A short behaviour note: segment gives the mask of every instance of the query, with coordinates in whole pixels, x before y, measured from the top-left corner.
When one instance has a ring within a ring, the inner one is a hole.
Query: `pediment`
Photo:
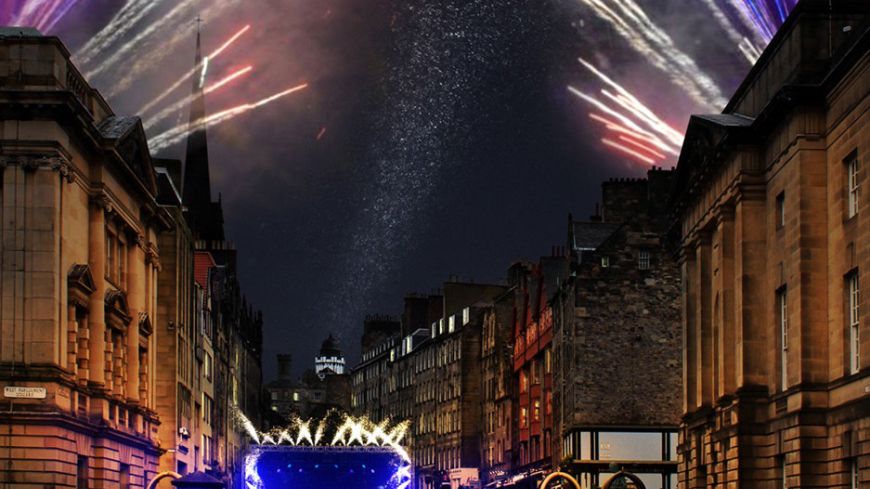
[[[105,301],[106,323],[117,329],[124,330],[131,320],[128,307],[126,296],[122,291],[112,289],[106,292]]]
[[[153,330],[152,324],[149,316],[147,312],[139,312],[139,321],[138,323],[140,335],[148,337],[152,334]]]
[[[81,307],[87,307],[91,295],[96,289],[95,283],[88,264],[74,264],[71,269],[68,275],[68,292],[70,300]]]
[[[125,163],[141,181],[152,194],[156,195],[157,183],[153,162],[148,148],[146,135],[140,119],[135,117],[110,116],[99,125],[100,131],[104,137],[110,141]]]

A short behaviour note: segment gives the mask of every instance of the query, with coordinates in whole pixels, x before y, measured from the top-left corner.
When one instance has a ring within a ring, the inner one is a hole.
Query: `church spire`
[[[196,50],[194,63],[195,71],[193,78],[190,110],[183,181],[182,200],[188,212],[189,224],[199,239],[220,241],[224,239],[222,212],[220,205],[212,202],[211,197],[208,149],[206,127],[204,123],[206,115],[204,92],[203,88],[208,59],[203,57],[201,51],[201,36],[199,26],[201,19],[197,18]]]

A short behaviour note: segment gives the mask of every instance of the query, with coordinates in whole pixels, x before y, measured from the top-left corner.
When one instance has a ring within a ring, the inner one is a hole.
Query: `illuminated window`
[[[537,422],[538,421],[540,421],[540,401],[539,399],[535,399],[533,403],[533,420]]]
[[[544,353],[544,364],[545,374],[549,374],[552,373],[552,354],[551,349],[547,348]]]
[[[650,254],[648,250],[640,250],[638,254],[638,268],[641,270],[646,270],[650,269]]]
[[[860,324],[859,307],[859,276],[857,271],[850,274],[847,279],[848,285],[848,309],[849,331],[849,341],[850,373],[854,374],[858,373],[860,366],[860,349],[859,328]]]
[[[528,408],[524,407],[520,407],[520,428],[524,428],[528,427]]]
[[[848,199],[847,206],[847,217],[850,218],[857,215],[860,201],[859,174],[858,175],[859,165],[857,153],[853,153],[846,161]]]
[[[777,195],[776,200],[776,228],[779,229],[783,228],[785,225],[785,199],[784,192],[782,192]]]
[[[609,257],[605,256],[603,257],[601,257],[601,266],[602,268],[606,268],[610,266],[610,261]]]
[[[462,324],[465,325],[469,323],[470,321],[470,308],[467,307],[463,309],[463,313]]]

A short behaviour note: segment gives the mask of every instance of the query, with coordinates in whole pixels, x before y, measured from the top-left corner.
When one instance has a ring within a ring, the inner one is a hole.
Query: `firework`
[[[163,109],[153,116],[148,118],[143,124],[144,128],[147,130],[151,128],[161,121],[182,110],[188,106],[195,99],[196,95],[190,95],[185,98]],[[203,91],[204,94],[208,94],[218,89],[247,74],[253,70],[253,66],[247,66],[233,72],[215,83],[206,87]]]
[[[281,98],[304,89],[308,87],[307,82],[296,86],[264,98],[256,102],[243,104],[209,115],[189,124],[182,124],[166,131],[158,136],[150,139],[149,144],[151,151],[155,152],[170,146],[179,142],[188,136],[192,132],[223,123],[245,113],[267,104]]]
[[[84,64],[88,63],[96,56],[120,40],[156,7],[160,4],[160,0],[131,0],[124,5],[100,31],[91,38],[75,55],[77,62]]]
[[[156,106],[181,86],[185,82],[193,76],[199,71],[203,70],[202,65],[198,65],[186,73],[165,90],[150,101],[137,112],[144,114]],[[214,59],[230,46],[250,29],[251,25],[246,25],[238,31],[205,58],[206,59]]]
[[[724,106],[726,102],[719,88],[707,74],[703,72],[687,54],[680,50],[666,32],[657,25],[634,0],[581,0],[582,3],[591,8],[598,18],[608,23],[637,52],[648,60],[650,64],[666,73],[674,84],[683,88],[690,97],[701,106],[711,109]]]
[[[117,65],[119,61],[128,57],[131,51],[141,45],[143,41],[162,29],[171,23],[175,23],[182,17],[191,13],[197,0],[181,0],[168,12],[164,15],[160,16],[158,20],[139,32],[131,39],[112,51],[112,54],[103,58],[102,62],[85,73],[86,78],[91,79]]]
[[[608,87],[598,90],[604,99],[582,91],[572,86],[568,87],[569,92],[588,103],[604,114],[591,113],[590,118],[603,125],[605,129],[613,133],[615,139],[604,138],[600,141],[605,145],[644,163],[653,164],[679,154],[684,135],[665,122],[633,94],[586,60],[580,58],[579,62]]]

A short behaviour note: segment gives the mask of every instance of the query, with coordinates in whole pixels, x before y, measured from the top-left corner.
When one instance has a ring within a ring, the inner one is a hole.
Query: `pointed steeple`
[[[189,133],[187,139],[182,196],[183,204],[187,207],[189,223],[198,239],[210,241],[220,241],[224,240],[222,210],[220,204],[212,202],[211,197],[207,135],[204,123],[206,115],[204,91],[204,74],[208,60],[201,55],[201,38],[198,17],[197,21],[196,50],[194,63],[195,69],[192,85],[192,93],[189,118]]]

